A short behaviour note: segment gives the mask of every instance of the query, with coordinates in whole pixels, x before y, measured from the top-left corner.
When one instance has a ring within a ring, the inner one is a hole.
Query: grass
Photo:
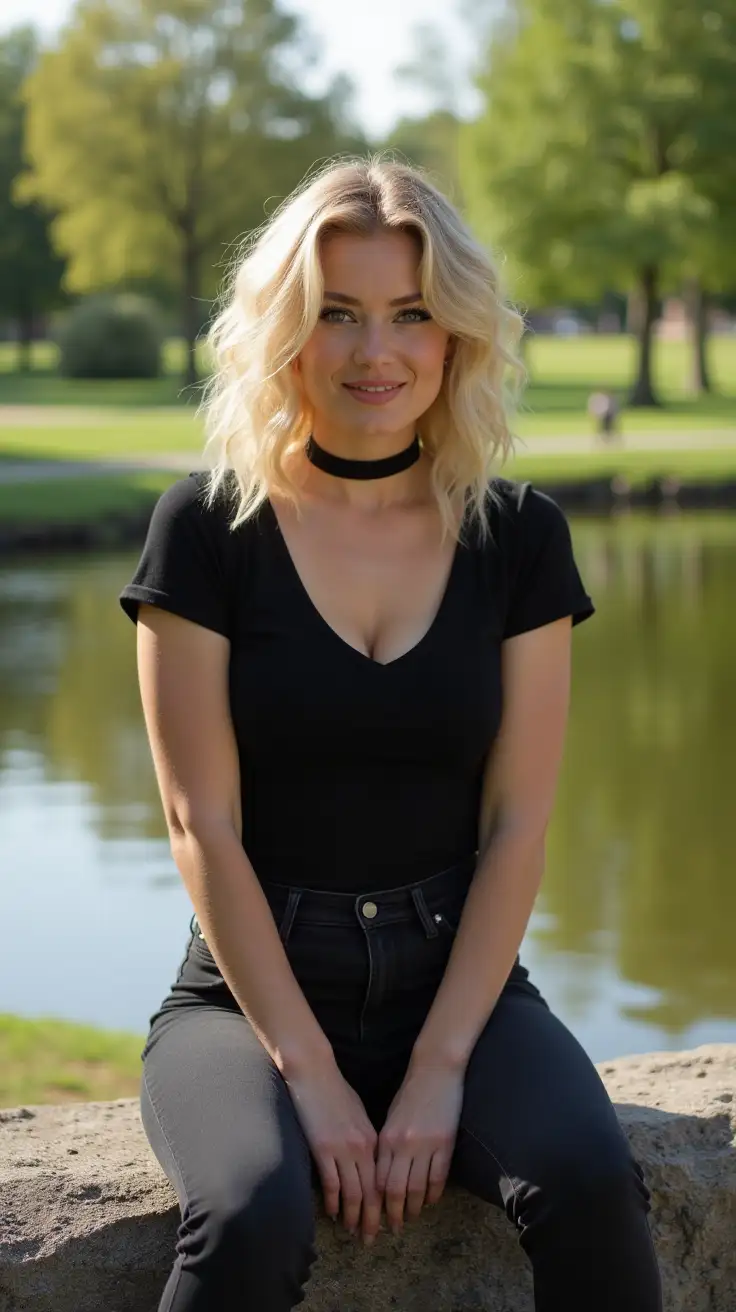
[[[119,457],[136,456],[146,458],[165,453],[192,452],[195,456],[201,452],[203,439],[200,425],[186,412],[172,414],[168,411],[158,412],[146,409],[135,414],[111,412],[90,423],[83,422],[89,416],[81,416],[80,425],[0,426],[0,460],[114,460]]]
[[[513,478],[528,479],[540,484],[622,476],[635,486],[656,477],[674,477],[684,481],[722,481],[736,478],[736,442],[733,446],[710,450],[673,450],[669,452],[629,451],[624,450],[619,453],[603,450],[570,455],[548,456],[541,455],[521,456],[507,467],[507,471]]]
[[[91,523],[108,520],[112,517],[137,515],[152,507],[158,496],[179,476],[173,472],[152,472],[115,476],[69,478],[32,483],[0,485],[0,523],[11,525],[36,523],[43,525],[66,523]]]
[[[138,1096],[141,1066],[140,1055],[145,1039],[133,1034],[114,1032],[52,1018],[28,1019],[0,1013],[0,1107],[108,1100]]]
[[[624,401],[636,368],[636,342],[628,336],[591,336],[569,339],[542,337],[530,340],[527,359],[530,381],[525,400],[526,407],[518,426],[522,436],[531,435],[590,432],[590,423],[586,411],[588,395],[596,387],[612,388]],[[688,390],[691,353],[688,342],[656,342],[654,349],[654,384],[666,405],[658,409],[623,410],[622,432],[635,432],[696,430],[715,427],[736,429],[736,337],[719,336],[710,342],[709,358],[715,393],[695,398]]]

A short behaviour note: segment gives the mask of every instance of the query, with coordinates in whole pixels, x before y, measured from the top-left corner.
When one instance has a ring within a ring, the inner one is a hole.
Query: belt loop
[[[417,886],[410,889],[412,899],[427,937],[432,938],[437,936],[439,931],[429,912],[424,895],[423,890]]]
[[[281,923],[279,931],[281,942],[286,947],[301,896],[302,890],[293,888],[289,890],[286,908]]]

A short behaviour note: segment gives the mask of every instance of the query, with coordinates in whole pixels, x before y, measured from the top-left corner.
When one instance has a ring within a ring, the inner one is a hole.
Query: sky
[[[415,53],[412,33],[419,24],[429,24],[439,32],[447,49],[448,59],[458,65],[458,86],[467,86],[471,39],[455,14],[453,0],[372,0],[354,7],[350,0],[285,0],[284,7],[307,18],[323,47],[325,70],[330,73],[347,73],[356,84],[355,112],[366,130],[376,135],[383,133],[403,114],[421,113],[428,104],[417,90],[397,84],[392,73],[396,67],[411,60]],[[0,0],[0,31],[22,22],[31,22],[51,35],[62,23],[72,7],[71,0]]]

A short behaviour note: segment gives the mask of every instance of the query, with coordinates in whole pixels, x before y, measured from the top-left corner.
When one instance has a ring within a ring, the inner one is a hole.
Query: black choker
[[[415,436],[412,443],[400,452],[384,458],[363,460],[340,457],[319,446],[313,436],[309,437],[305,449],[305,453],[310,462],[322,471],[340,478],[366,480],[384,478],[401,472],[411,467],[420,458],[421,450],[418,434]]]

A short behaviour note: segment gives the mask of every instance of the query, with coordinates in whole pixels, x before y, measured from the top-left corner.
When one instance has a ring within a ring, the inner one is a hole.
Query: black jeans
[[[158,1312],[287,1312],[299,1303],[315,1255],[312,1185],[317,1172],[285,1083],[222,978],[193,917],[187,950],[174,985],[153,1017],[144,1051],[141,1102],[143,1125],[153,1151],[177,1192],[181,1213],[175,1260]],[[482,1198],[505,1209],[533,1266],[536,1312],[660,1312],[660,1279],[648,1224],[649,1194],[601,1080],[579,1043],[552,1013],[518,960],[479,1039],[466,1072],[465,1095],[450,1178]],[[335,1052],[339,1066],[380,1131],[445,967],[474,866],[474,858],[425,880],[386,892],[357,896],[263,884],[292,968]]]

